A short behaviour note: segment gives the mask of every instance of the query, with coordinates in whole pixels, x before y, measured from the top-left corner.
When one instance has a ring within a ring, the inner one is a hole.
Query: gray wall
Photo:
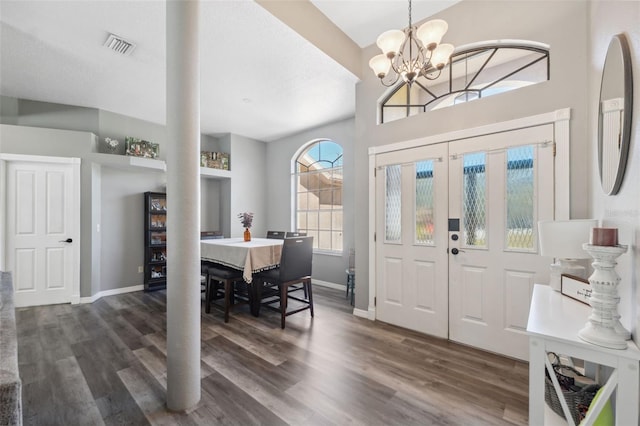
[[[344,232],[343,236],[344,250],[342,255],[315,254],[313,261],[313,278],[318,280],[345,285],[349,249],[354,247],[354,186],[353,182],[354,172],[354,152],[355,124],[354,119],[348,119],[322,126],[281,139],[267,144],[267,153],[266,162],[268,166],[266,181],[268,204],[268,228],[274,230],[291,230],[292,226],[291,169],[291,163],[294,155],[300,147],[313,140],[320,139],[329,139],[341,145],[343,149],[344,179],[343,195],[344,223]],[[366,208],[362,214],[366,217]]]
[[[95,145],[95,136],[90,133],[84,132],[17,126],[0,124],[0,152],[17,154],[83,158],[90,153]],[[92,226],[92,204],[93,170],[89,162],[82,161],[81,166],[81,228],[80,249],[81,253],[80,272],[80,296],[90,296],[94,277],[92,270],[93,231]]]
[[[267,229],[267,198],[266,194],[267,186],[265,176],[267,172],[266,151],[266,143],[238,135],[230,134],[228,140],[230,147],[230,167],[233,173],[233,178],[230,182],[230,237],[239,237],[243,235],[244,229],[236,215],[242,212],[254,212],[254,218],[251,230],[252,236],[264,237]]]
[[[590,4],[589,29],[590,27],[588,69],[589,73],[588,98],[589,122],[587,140],[590,154],[589,173],[591,208],[591,217],[601,219],[604,225],[619,228],[620,243],[630,245],[629,251],[618,259],[617,271],[621,278],[619,289],[621,300],[618,311],[622,315],[621,322],[633,333],[635,342],[639,342],[637,333],[640,326],[640,293],[638,289],[638,283],[640,267],[640,252],[637,248],[640,236],[640,159],[640,96],[640,2],[612,1],[595,1]],[[605,195],[601,188],[597,163],[597,139],[598,103],[603,64],[607,48],[612,36],[624,32],[630,45],[635,93],[633,112],[630,150],[625,177],[618,195],[612,196]]]
[[[34,155],[77,157],[82,159],[81,206],[81,272],[80,295],[86,298],[101,291],[143,284],[143,274],[138,272],[138,267],[142,265],[144,255],[142,230],[144,209],[142,193],[146,191],[165,191],[166,179],[163,173],[156,172],[116,169],[91,162],[91,154],[96,151],[97,140],[107,137],[118,139],[123,143],[125,136],[139,137],[160,144],[160,158],[164,160],[166,153],[166,140],[164,126],[102,110],[18,99],[2,96],[0,100],[0,123],[7,124],[0,127],[0,152]],[[223,206],[220,180],[203,178],[201,182],[202,204],[202,230],[221,230],[223,214],[229,214],[228,206]],[[203,146],[208,150],[220,149],[217,138],[203,137]],[[264,154],[259,152],[252,158],[264,158]],[[102,232],[97,232],[98,224]]]
[[[0,123],[5,124],[12,124],[24,126],[71,130],[86,131],[99,135],[98,116],[98,110],[93,108],[89,108],[45,102],[11,98],[4,96],[0,96]]]
[[[101,291],[143,284],[143,274],[138,272],[138,267],[144,265],[144,199],[142,193],[148,191],[165,192],[164,185],[164,174],[159,172],[140,173],[103,166],[101,181],[101,241]]]
[[[355,201],[357,206],[368,206],[368,148],[468,128],[544,113],[567,107],[571,107],[571,217],[585,217],[588,212],[588,201],[584,195],[587,191],[587,117],[588,111],[586,90],[588,61],[587,12],[588,2],[564,1],[547,2],[543,5],[538,1],[462,1],[435,16],[444,19],[450,24],[445,40],[457,46],[480,41],[502,39],[522,39],[548,43],[551,47],[551,77],[550,81],[476,101],[415,116],[377,126],[377,105],[385,90],[370,70],[358,85],[356,92],[356,111],[355,182],[356,188]],[[358,277],[356,284],[356,308],[366,310],[368,306],[368,256],[360,255],[355,258]],[[355,222],[355,244],[357,253],[368,253],[369,237],[367,216]],[[362,65],[366,69],[369,59],[378,53],[377,46],[373,45],[363,50]]]

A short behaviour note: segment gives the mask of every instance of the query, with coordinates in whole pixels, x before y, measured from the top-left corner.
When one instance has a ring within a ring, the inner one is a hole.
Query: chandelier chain
[[[412,24],[412,2],[413,1],[409,0],[408,9],[408,14],[409,28],[411,28]]]

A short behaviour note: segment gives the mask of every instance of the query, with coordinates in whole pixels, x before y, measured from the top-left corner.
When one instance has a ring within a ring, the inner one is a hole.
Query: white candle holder
[[[615,349],[626,349],[630,334],[619,321],[620,317],[617,310],[620,299],[618,295],[618,286],[620,279],[614,268],[617,264],[616,259],[628,250],[628,246],[624,245],[610,246],[599,246],[585,243],[582,248],[589,253],[595,260],[592,264],[595,272],[588,278],[592,289],[589,301],[592,308],[592,312],[589,317],[589,321],[578,334],[581,339],[599,346]]]

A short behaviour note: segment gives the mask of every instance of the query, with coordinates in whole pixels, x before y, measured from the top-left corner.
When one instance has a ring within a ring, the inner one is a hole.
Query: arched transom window
[[[298,231],[314,237],[314,248],[323,251],[330,251],[339,252],[343,250],[343,151],[340,145],[330,140],[318,140],[309,144],[294,160],[295,212],[295,227]]]
[[[458,47],[451,56],[450,63],[443,69],[439,78],[432,81],[420,76],[411,86],[402,81],[394,87],[380,104],[381,124],[421,113],[502,93],[549,80],[550,76],[549,46],[542,43],[520,40],[500,40],[496,41],[481,42]]]

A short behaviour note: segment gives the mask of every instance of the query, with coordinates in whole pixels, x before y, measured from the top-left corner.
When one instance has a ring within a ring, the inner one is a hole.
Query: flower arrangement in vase
[[[251,240],[251,236],[249,228],[253,225],[252,224],[254,213],[249,212],[245,212],[243,213],[239,213],[238,216],[242,224],[245,229],[244,234],[244,241],[249,241]]]

